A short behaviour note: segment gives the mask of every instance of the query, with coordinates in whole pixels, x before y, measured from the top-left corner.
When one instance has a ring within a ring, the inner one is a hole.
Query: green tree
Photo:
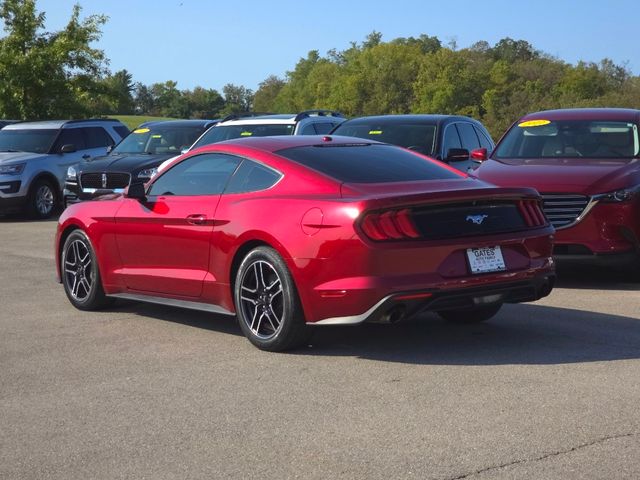
[[[219,116],[224,106],[224,98],[214,89],[208,89],[198,86],[191,91],[188,90],[181,92],[188,106],[188,117],[195,118],[212,119]]]
[[[242,86],[238,86],[230,83],[224,86],[223,90],[225,105],[221,112],[221,115],[251,111],[253,104],[253,91]]]
[[[100,38],[102,26],[108,18],[102,15],[92,15],[80,21],[81,6],[73,6],[71,17],[64,29],[50,33],[44,32],[45,14],[37,12],[35,0],[2,0],[0,4],[0,18],[3,22],[6,36],[0,39],[0,114],[6,118],[30,119],[81,116],[89,114],[92,96],[101,89],[95,84],[106,72],[106,60],[103,51],[91,47],[92,43]]]
[[[286,83],[284,80],[272,74],[259,84],[258,90],[255,92],[254,101],[254,109],[257,111],[264,112],[275,111],[276,99],[278,95]]]

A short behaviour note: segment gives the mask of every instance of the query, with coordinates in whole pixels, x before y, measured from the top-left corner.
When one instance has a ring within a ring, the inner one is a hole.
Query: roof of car
[[[244,146],[269,152],[276,152],[283,149],[297,147],[301,147],[319,145],[328,146],[382,144],[379,142],[359,138],[336,135],[283,135],[281,136],[249,137],[238,138],[207,145],[199,148],[204,150],[211,149],[218,149],[230,145]]]
[[[9,124],[3,128],[7,130],[16,129],[58,129],[68,125],[99,123],[115,123],[119,125],[124,125],[119,120],[106,118],[107,119],[92,119],[70,120],[50,120],[26,122],[20,122]]]
[[[168,127],[172,127],[205,126],[210,126],[219,122],[219,119],[188,119],[184,120],[158,120],[145,122],[139,125],[138,128],[145,127],[153,127],[161,125]]]
[[[395,124],[410,122],[420,123],[424,122],[440,124],[446,121],[461,120],[477,122],[475,120],[469,117],[457,115],[431,114],[399,114],[395,115],[382,115],[358,117],[348,120],[341,125],[362,123],[364,124],[374,122],[380,123]]]
[[[334,118],[344,119],[344,117],[340,112],[329,110],[308,110],[298,113],[290,113],[278,114],[268,113],[262,114],[250,112],[229,115],[221,120],[221,124],[236,124],[240,125],[263,124],[293,124],[307,118]]]
[[[634,121],[640,117],[640,110],[619,108],[574,108],[572,109],[559,109],[542,111],[528,114],[521,118],[520,121],[527,120],[539,120],[543,119],[550,120],[611,120]]]

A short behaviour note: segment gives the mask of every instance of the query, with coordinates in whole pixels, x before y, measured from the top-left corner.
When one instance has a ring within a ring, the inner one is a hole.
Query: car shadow
[[[366,324],[355,326],[316,326],[309,344],[285,354],[296,356],[321,356],[352,357],[377,361],[424,365],[543,365],[608,361],[640,358],[640,318],[635,318],[532,304],[505,305],[495,318],[480,325],[459,325],[446,322],[433,314],[425,314],[404,322],[392,325]],[[113,309],[206,330],[241,336],[241,331],[234,317],[158,305],[119,301]]]
[[[637,272],[628,269],[609,267],[599,267],[590,265],[570,264],[564,264],[557,265],[557,278],[556,287],[574,289],[585,289],[635,291],[640,291],[640,268]]]

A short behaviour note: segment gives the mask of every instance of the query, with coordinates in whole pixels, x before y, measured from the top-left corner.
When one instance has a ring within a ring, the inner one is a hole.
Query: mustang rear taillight
[[[546,225],[547,221],[540,207],[539,201],[535,200],[521,200],[518,205],[520,211],[528,227],[536,227]]]
[[[361,223],[361,227],[364,233],[371,239],[376,241],[393,240],[405,240],[418,238],[421,236],[416,227],[412,219],[410,209],[402,209],[400,210],[390,210],[379,213],[371,213],[366,215]]]

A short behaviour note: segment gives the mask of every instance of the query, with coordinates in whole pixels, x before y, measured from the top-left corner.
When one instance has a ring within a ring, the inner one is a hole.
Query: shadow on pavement
[[[364,324],[357,326],[331,327],[316,327],[308,346],[287,353],[291,355],[306,355],[355,357],[371,360],[412,364],[447,365],[506,365],[511,364],[540,365],[608,361],[640,358],[640,318],[634,318],[531,304],[506,305],[495,318],[483,324],[473,325],[459,325],[446,322],[433,314],[426,314],[405,322],[393,325]],[[234,317],[217,315],[171,307],[130,302],[118,302],[115,310],[232,335],[242,335]]]
[[[557,280],[556,287],[560,288],[581,289],[615,290],[630,291],[640,291],[640,264],[637,271],[630,269],[599,267],[587,265],[571,264],[560,264],[557,268]]]

